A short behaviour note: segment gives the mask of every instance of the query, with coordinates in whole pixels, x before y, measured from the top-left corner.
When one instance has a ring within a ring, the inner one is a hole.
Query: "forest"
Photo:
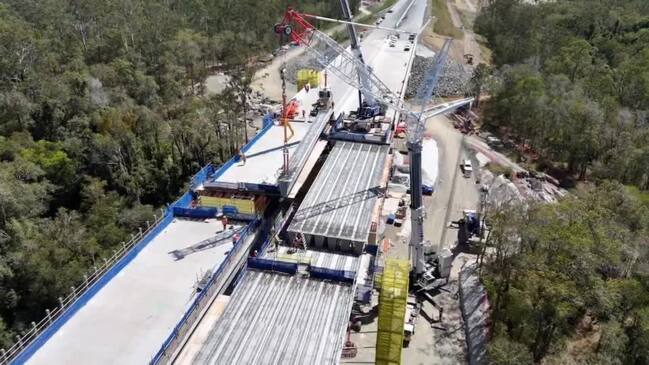
[[[527,166],[556,174],[571,191],[571,196],[554,205],[516,204],[495,209],[488,214],[493,227],[486,242],[493,255],[482,264],[482,279],[487,287],[492,308],[492,329],[489,353],[491,364],[572,364],[641,365],[649,362],[649,189],[649,2],[642,0],[563,1],[539,2],[511,0],[490,0],[476,20],[475,31],[484,36],[493,53],[493,66],[481,66],[480,80],[489,90],[489,97],[484,99],[484,127],[523,147]]]
[[[0,205],[0,347],[8,348],[19,334],[57,305],[57,297],[66,295],[95,263],[110,255],[113,249],[152,217],[156,209],[172,201],[185,190],[189,177],[209,161],[217,165],[227,160],[247,138],[243,115],[256,57],[267,54],[280,45],[271,27],[280,20],[288,0],[266,0],[262,12],[256,0],[114,0],[0,0]],[[204,79],[215,69],[232,76],[227,89],[219,96],[205,96]],[[338,16],[339,2],[299,0],[290,2],[301,10],[331,16]]]
[[[493,99],[486,105],[485,120],[487,127],[510,135],[516,142],[526,145],[541,158],[538,164],[554,167],[578,178],[613,179],[649,190],[649,98],[649,2],[642,0],[568,1],[545,2],[535,5],[516,0],[493,0],[481,13],[475,24],[476,31],[486,37],[493,54],[495,80],[491,86]]]

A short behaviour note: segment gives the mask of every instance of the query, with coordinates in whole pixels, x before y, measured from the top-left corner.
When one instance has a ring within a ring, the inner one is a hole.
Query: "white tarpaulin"
[[[422,184],[433,187],[434,186],[438,176],[438,149],[435,140],[431,139],[424,139],[422,145]]]

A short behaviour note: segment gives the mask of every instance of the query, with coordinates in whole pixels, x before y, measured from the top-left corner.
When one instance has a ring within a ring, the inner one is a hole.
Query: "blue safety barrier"
[[[248,260],[248,267],[255,269],[271,271],[280,272],[288,274],[293,275],[297,272],[298,265],[295,263],[291,263],[260,258],[256,258],[250,257]]]
[[[179,207],[173,206],[172,210],[174,217],[198,218],[202,219],[215,218],[219,212],[217,208],[201,207],[193,208],[189,208]]]
[[[190,190],[194,190],[195,189],[199,186],[210,176],[214,173],[214,166],[210,163],[205,166],[197,173],[193,176],[190,182]]]
[[[272,114],[270,113],[268,113],[264,115],[262,122],[262,127],[265,128],[268,126],[273,125],[274,123],[274,119]]]
[[[377,256],[378,252],[378,245],[368,244],[365,247],[365,252],[366,252],[374,256]]]
[[[46,328],[35,337],[11,362],[13,364],[21,364],[27,362],[34,354],[38,350],[73,316],[127,265],[161,232],[173,221],[173,216],[172,212],[175,207],[188,207],[192,199],[190,192],[186,192],[165,210],[163,218],[142,237],[142,239],[120,258],[92,285],[75,300],[74,302],[64,309],[63,313],[59,316]],[[192,177],[192,183],[196,182],[201,183],[206,179],[213,167],[208,164]]]
[[[310,277],[319,279],[336,281],[348,283],[353,283],[355,279],[355,272],[352,271],[340,270],[310,266],[309,270],[310,274]]]
[[[211,294],[210,290],[223,271],[227,263],[231,262],[236,253],[242,246],[240,243],[244,241],[249,234],[255,234],[260,224],[259,220],[248,224],[241,232],[239,240],[234,244],[234,248],[229,253],[225,260],[215,270],[201,292],[195,298],[191,306],[185,312],[180,320],[163,343],[161,347],[150,362],[150,365],[160,364],[163,358],[170,353],[170,349],[173,343],[180,340],[181,329],[191,323],[190,317],[197,315],[198,311],[208,303],[203,301]]]

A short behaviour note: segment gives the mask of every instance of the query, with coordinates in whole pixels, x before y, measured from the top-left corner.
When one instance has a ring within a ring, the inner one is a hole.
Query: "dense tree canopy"
[[[649,326],[649,206],[633,198],[624,187],[615,183],[605,183],[596,188],[588,189],[555,205],[535,205],[525,209],[519,206],[501,209],[491,215],[493,230],[489,233],[488,243],[493,249],[493,258],[486,261],[482,269],[484,282],[488,288],[493,309],[493,338],[490,345],[490,357],[495,364],[529,364],[543,360],[548,364],[618,364],[641,365],[649,362]],[[566,354],[564,349],[589,332],[600,339]]]
[[[259,0],[188,0],[184,1],[154,0],[0,0],[0,348],[9,346],[15,334],[44,316],[44,309],[55,307],[58,298],[79,282],[93,264],[111,253],[112,249],[153,216],[153,209],[174,199],[184,187],[189,176],[207,162],[223,163],[245,140],[242,97],[249,89],[251,71],[248,60],[278,46],[278,41],[271,28],[281,17],[288,0],[266,0],[261,11]],[[232,75],[229,87],[220,96],[204,97],[204,82],[209,70],[215,67]],[[305,11],[336,17],[339,10],[337,1],[299,0],[290,2]]]
[[[568,1],[534,2],[515,0],[491,0],[476,20],[476,30],[485,36],[493,52],[499,85],[485,111],[486,126],[499,129],[523,143],[528,143],[545,158],[563,165],[567,171],[583,179],[591,170],[595,177],[616,179],[649,190],[649,164],[645,163],[649,155],[649,2],[642,0]]]
[[[489,347],[489,356],[493,364],[580,364],[637,365],[649,363],[649,207],[644,190],[649,189],[649,3],[643,0],[565,0],[536,2],[517,0],[489,0],[476,21],[476,30],[485,36],[493,52],[493,90],[484,112],[486,126],[537,151],[541,162],[554,165],[579,178],[594,177],[598,186],[587,185],[557,204],[507,207],[491,213],[492,228],[487,245],[491,250],[482,268],[483,280],[488,289],[493,309],[493,337]],[[611,180],[633,185],[625,187]]]

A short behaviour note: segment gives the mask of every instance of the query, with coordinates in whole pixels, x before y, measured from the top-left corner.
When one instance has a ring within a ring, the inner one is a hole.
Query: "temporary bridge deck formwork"
[[[389,146],[338,141],[335,145],[309,191],[306,195],[288,229],[289,234],[295,235],[303,234],[307,244],[320,249],[324,248],[334,251],[345,251],[360,254],[369,237],[372,219],[377,201],[383,194],[382,182],[387,176],[387,167]]]
[[[227,307],[219,319],[211,329],[206,341],[191,363],[198,364],[337,364],[340,358],[353,298],[353,286],[348,284],[304,278],[299,275],[287,275],[254,270],[248,270],[244,278],[234,291]]]

